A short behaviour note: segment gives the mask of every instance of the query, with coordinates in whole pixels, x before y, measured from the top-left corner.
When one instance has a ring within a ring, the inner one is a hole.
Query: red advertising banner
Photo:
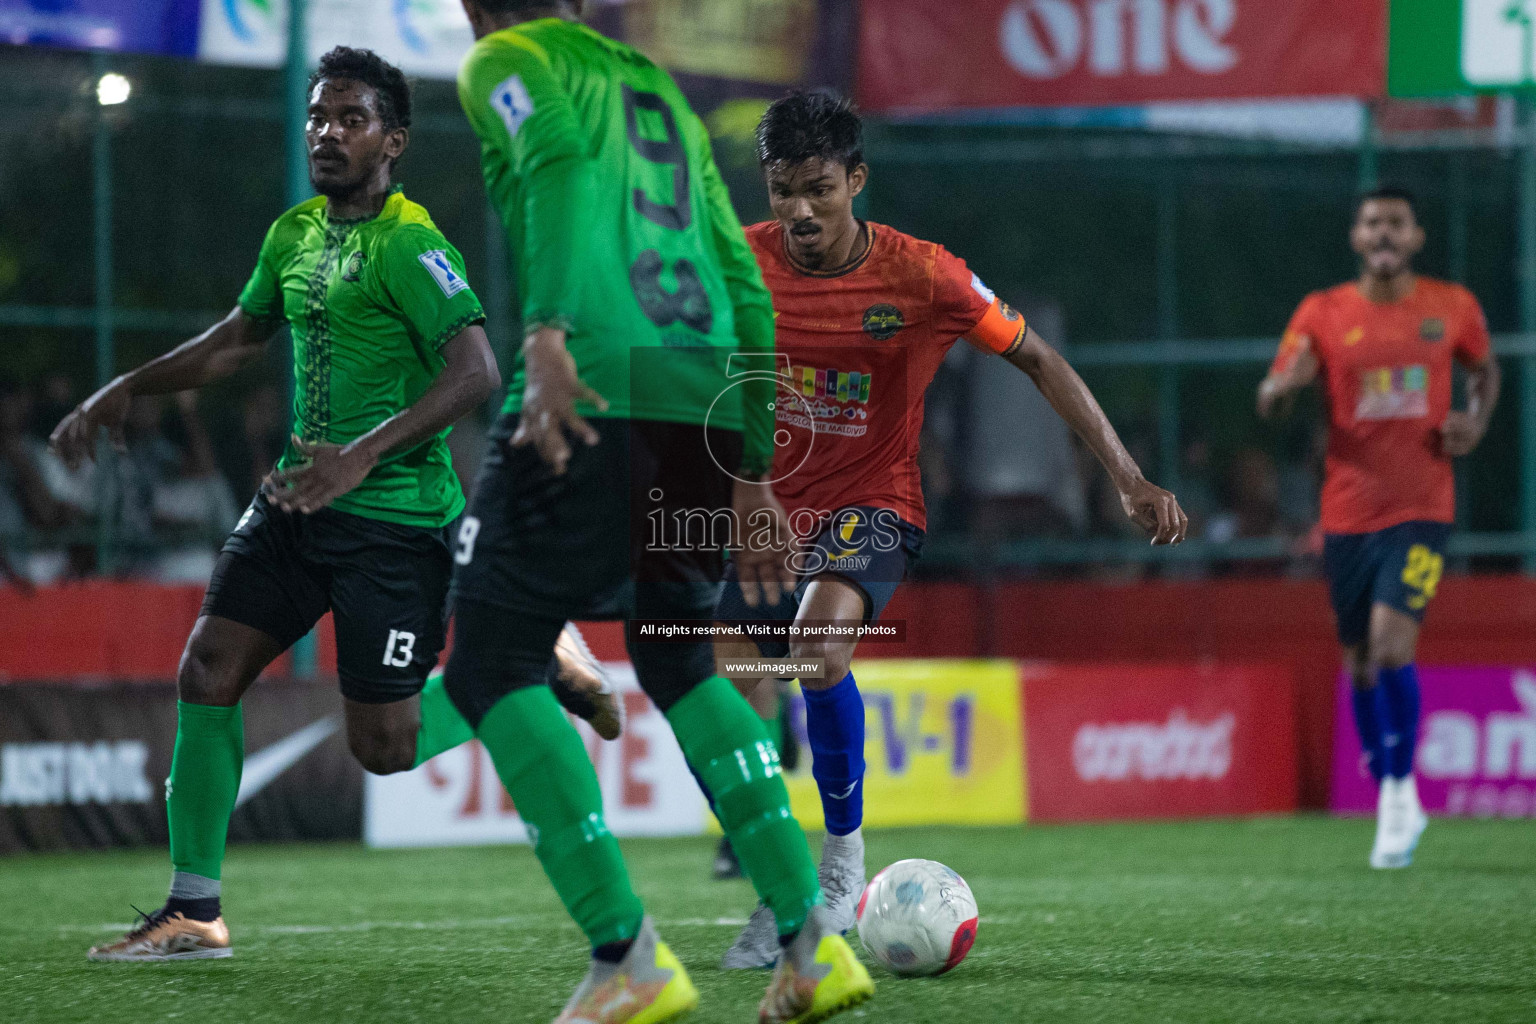
[[[950,109],[1022,106],[1134,105],[1156,101],[1317,96],[1377,97],[1385,93],[1386,0],[1043,0],[862,0],[858,100],[866,110],[916,113]]]
[[[1293,673],[1283,665],[1084,664],[1026,666],[1024,712],[1029,818],[1035,821],[1074,821],[1289,812],[1298,807]]]

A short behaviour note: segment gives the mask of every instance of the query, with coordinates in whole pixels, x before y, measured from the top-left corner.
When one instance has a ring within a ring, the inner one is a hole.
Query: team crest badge
[[[1016,322],[1021,319],[1021,315],[1005,302],[999,302],[1000,309],[1004,317],[1011,322]]]
[[[864,330],[877,340],[886,340],[894,336],[906,326],[902,312],[893,305],[881,303],[870,307],[864,314],[862,325]]]
[[[353,252],[347,261],[342,274],[342,280],[355,283],[359,281],[366,258],[365,253],[361,250]]]
[[[1439,318],[1426,318],[1421,321],[1420,332],[1420,339],[1429,342],[1437,342],[1445,339],[1446,325],[1444,320]]]

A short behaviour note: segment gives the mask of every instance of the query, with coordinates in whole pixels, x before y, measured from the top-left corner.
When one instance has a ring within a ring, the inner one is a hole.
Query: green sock
[[[744,869],[764,903],[774,911],[781,936],[800,930],[810,908],[822,901],[817,872],[801,827],[790,812],[788,794],[781,775],[777,751],[766,724],[725,678],[716,676],[704,681],[666,713],[685,755],[714,797],[717,815]]]
[[[483,718],[477,734],[490,754],[500,778],[529,829],[537,856],[564,905],[594,947],[630,940],[637,934],[645,911],[632,886],[617,842],[604,823],[598,780],[580,737],[546,685],[518,689],[500,700]]]
[[[475,735],[473,730],[458,712],[445,690],[443,669],[438,668],[430,674],[420,695],[419,724],[415,762],[413,767],[473,739]]]
[[[177,701],[178,725],[166,797],[173,867],[177,871],[219,880],[229,824],[239,789],[243,760],[243,727],[240,707],[207,706]]]

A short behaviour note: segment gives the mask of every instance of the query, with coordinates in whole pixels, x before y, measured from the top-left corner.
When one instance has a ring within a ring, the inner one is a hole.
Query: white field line
[[[239,927],[238,934],[297,935],[351,933],[384,930],[446,931],[502,928],[520,925],[547,924],[547,915],[515,915],[480,919],[452,919],[436,921],[366,921],[335,925],[275,925]],[[719,917],[669,919],[656,922],[659,928],[684,927],[741,927],[747,924],[747,918]],[[78,933],[123,932],[134,926],[130,922],[114,922],[94,925],[59,925],[56,930],[59,934]]]

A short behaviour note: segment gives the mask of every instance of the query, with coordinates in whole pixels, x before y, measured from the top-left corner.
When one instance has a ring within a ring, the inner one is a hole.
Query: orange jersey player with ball
[[[754,587],[728,565],[715,617],[723,625],[766,619],[799,627],[798,639],[740,640],[716,645],[724,659],[792,657],[820,661],[820,672],[783,665],[777,673],[798,676],[806,704],[806,729],[827,830],[819,872],[828,910],[837,927],[851,928],[866,878],[862,835],[864,704],[849,666],[858,642],[857,627],[877,620],[922,546],[926,521],[917,459],[926,391],[947,351],[961,339],[1025,372],[1096,455],[1120,493],[1124,511],[1160,545],[1182,541],[1188,522],[1173,495],[1146,480],[1082,380],[1061,356],[945,247],[854,216],[853,202],[868,180],[859,116],[848,103],[822,93],[795,93],[772,104],[757,129],[758,151],[774,219],[746,230],[774,303],[779,386],[775,406],[778,445],[769,478],[799,543],[790,557],[797,583],[783,595]],[[723,960],[727,968],[767,967],[778,957],[771,913],[760,907]],[[737,684],[750,691],[761,684],[745,672]],[[830,623],[841,633],[812,633]]]
[[[1464,287],[1416,275],[1410,264],[1425,242],[1409,192],[1383,187],[1364,196],[1358,206],[1350,240],[1361,261],[1360,278],[1308,296],[1291,319],[1272,368],[1258,390],[1258,413],[1268,419],[1313,381],[1321,381],[1327,406],[1329,433],[1321,511],[1325,563],[1344,661],[1354,682],[1354,710],[1367,766],[1379,783],[1378,826],[1370,863],[1375,868],[1406,867],[1428,821],[1419,803],[1413,772],[1420,704],[1415,655],[1420,623],[1441,579],[1444,549],[1455,514],[1453,458],[1471,453],[1485,433],[1499,394],[1500,377],[1479,303]],[[1452,379],[1455,362],[1467,368],[1467,409],[1453,410]]]

